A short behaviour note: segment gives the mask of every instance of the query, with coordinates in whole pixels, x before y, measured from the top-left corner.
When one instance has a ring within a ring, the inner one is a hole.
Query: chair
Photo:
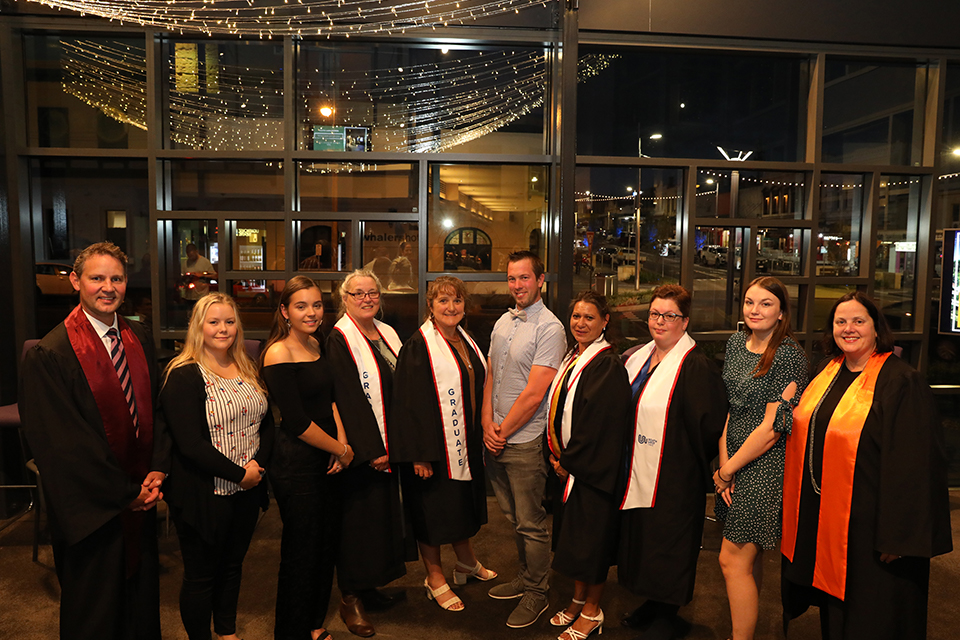
[[[37,532],[39,525],[39,513],[40,501],[38,491],[38,481],[34,484],[10,484],[0,485],[0,489],[30,489],[32,498],[26,508],[16,515],[0,529],[0,531],[12,525],[32,509],[35,511]],[[17,428],[21,443],[23,443],[18,403],[0,406],[0,428]],[[40,340],[32,339],[24,342],[21,354],[21,362],[29,349],[33,348]],[[23,460],[26,468],[32,472],[39,479],[39,474],[29,467],[32,461],[25,456]],[[35,535],[34,548],[34,561],[37,557],[37,544]]]

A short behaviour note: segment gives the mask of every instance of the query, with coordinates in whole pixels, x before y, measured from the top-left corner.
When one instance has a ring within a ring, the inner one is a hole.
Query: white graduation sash
[[[572,358],[577,357],[567,382],[567,393],[562,411],[561,433],[562,441],[561,445],[570,441],[574,399],[582,371],[596,356],[612,346],[602,336],[594,342],[578,357],[574,353],[567,356],[561,364],[550,389],[551,407],[550,406],[548,429],[553,429],[554,419],[557,411],[558,387],[561,383],[569,367]],[[565,503],[575,482],[574,476],[569,474],[564,489],[563,500]],[[553,451],[554,457],[559,459],[561,451]]]
[[[374,413],[386,452],[389,454],[385,424],[385,408],[381,376],[373,348],[349,314],[345,314],[335,325],[334,329],[339,330],[344,337],[355,364],[363,391]],[[402,344],[395,330],[387,324],[374,320],[375,327],[381,337],[396,357],[399,352]]]
[[[468,481],[473,480],[469,465],[466,437],[467,420],[465,414],[464,393],[462,376],[453,349],[435,326],[432,320],[428,319],[419,329],[426,346],[438,399],[439,409],[442,421],[448,476],[451,480]],[[457,329],[461,338],[475,351],[486,372],[486,364],[480,349],[459,325]]]
[[[656,368],[647,381],[641,393],[635,416],[635,427],[631,450],[630,478],[620,509],[647,508],[654,507],[662,457],[663,441],[669,407],[682,364],[687,354],[696,346],[696,342],[685,332]],[[651,341],[632,355],[625,364],[631,385],[655,348],[655,342]]]

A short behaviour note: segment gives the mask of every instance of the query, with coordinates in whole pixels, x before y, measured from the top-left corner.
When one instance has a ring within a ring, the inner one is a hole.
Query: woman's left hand
[[[717,494],[719,494],[727,505],[730,506],[735,482],[735,476],[731,476],[729,480],[723,478],[719,468],[713,473],[713,481]]]
[[[343,470],[344,466],[338,457],[334,454],[330,454],[330,461],[328,465],[328,475],[336,474]]]
[[[890,563],[901,558],[903,556],[893,554],[881,553],[879,558],[881,562]]]
[[[388,455],[384,455],[370,461],[369,465],[377,471],[386,471],[389,467],[389,459]]]
[[[417,476],[424,479],[430,478],[433,474],[432,465],[430,462],[414,462],[414,471]]]

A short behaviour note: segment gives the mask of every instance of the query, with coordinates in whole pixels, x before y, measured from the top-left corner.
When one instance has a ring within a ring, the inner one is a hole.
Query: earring
[[[285,318],[286,327],[289,329],[291,325],[290,319],[289,318]]]

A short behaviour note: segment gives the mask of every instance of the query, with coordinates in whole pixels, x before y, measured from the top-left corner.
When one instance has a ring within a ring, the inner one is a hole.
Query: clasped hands
[[[483,441],[485,446],[494,456],[498,456],[503,450],[507,440],[500,435],[501,425],[492,421],[483,423]]]
[[[141,485],[139,495],[127,507],[132,511],[146,511],[156,506],[157,502],[163,498],[163,494],[160,490],[166,477],[164,473],[157,471],[153,471],[148,473]]]

